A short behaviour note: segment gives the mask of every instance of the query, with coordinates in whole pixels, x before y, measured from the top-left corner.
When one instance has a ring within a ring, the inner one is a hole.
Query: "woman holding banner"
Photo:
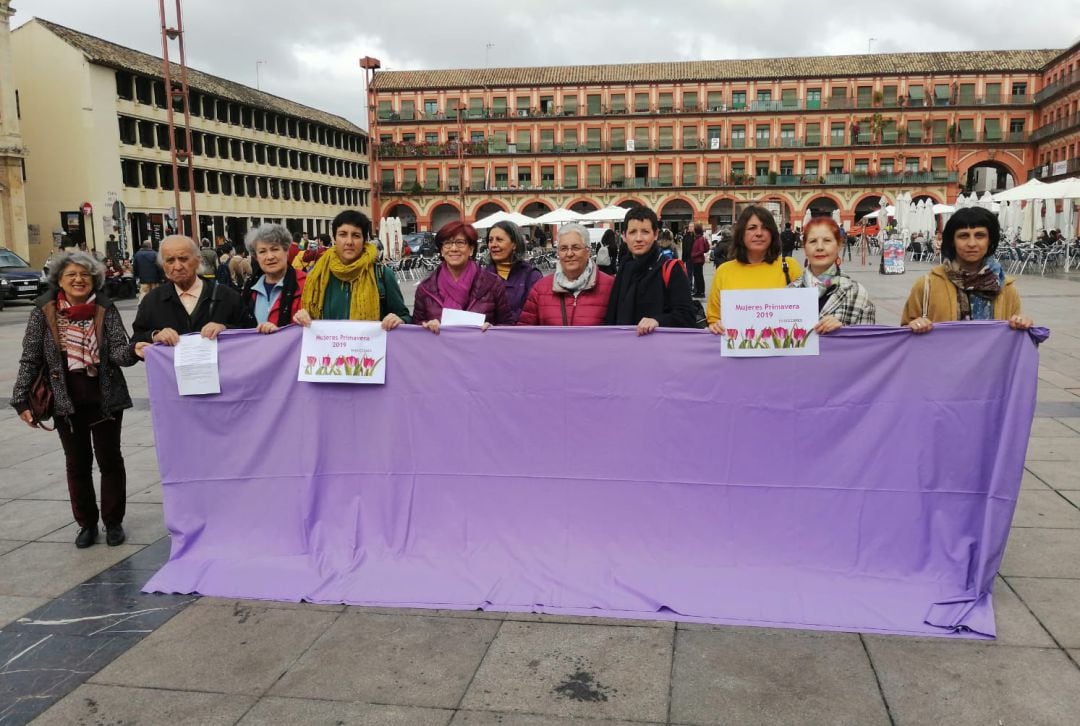
[[[513,315],[500,277],[483,273],[474,259],[477,250],[478,234],[474,227],[461,221],[455,221],[443,226],[436,235],[435,242],[443,261],[439,267],[420,283],[416,290],[413,320],[432,332],[438,334],[443,310],[453,309],[483,314],[485,318],[484,326],[513,324]]]
[[[801,277],[792,283],[791,287],[803,287],[816,290],[818,294],[819,320],[813,329],[820,334],[828,333],[847,325],[875,324],[875,307],[865,287],[842,273],[840,267],[841,248],[839,227],[831,217],[816,217],[811,220],[804,231],[804,245],[807,267]]]
[[[1022,314],[1020,299],[1012,278],[1005,276],[1003,269],[994,257],[1000,238],[1000,228],[996,215],[980,207],[958,209],[949,219],[942,233],[941,254],[943,262],[914,283],[900,320],[916,334],[928,333],[936,322],[974,320],[1007,320],[1013,329],[1026,330],[1033,325],[1032,319]]]
[[[482,269],[486,272],[498,276],[502,281],[511,310],[513,322],[517,321],[528,295],[535,284],[544,276],[532,263],[525,259],[525,239],[520,227],[509,221],[501,221],[494,224],[490,230],[487,239],[491,264]]]
[[[715,334],[723,334],[724,330],[721,319],[720,293],[725,289],[750,290],[784,288],[803,275],[802,268],[793,258],[782,256],[780,234],[772,213],[764,207],[751,204],[741,212],[734,227],[732,246],[732,259],[718,267],[713,279],[706,309],[706,318],[709,324],[709,330]]]
[[[591,253],[588,230],[582,224],[571,222],[560,228],[557,235],[557,264],[555,273],[544,277],[532,288],[517,324],[522,325],[570,326],[598,326],[604,324],[614,278],[599,270]]]

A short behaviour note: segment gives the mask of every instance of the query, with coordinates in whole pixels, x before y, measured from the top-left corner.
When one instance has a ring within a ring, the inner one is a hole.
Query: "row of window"
[[[688,90],[653,93],[649,91],[632,92],[585,93],[583,106],[580,89],[567,89],[539,95],[496,96],[470,95],[466,97],[421,98],[418,112],[417,99],[378,99],[377,114],[380,121],[425,118],[453,115],[460,109],[468,117],[511,115],[528,116],[558,113],[569,115],[638,112],[673,112],[677,110],[712,111],[738,110],[754,106],[767,110],[775,110],[772,104],[777,103],[779,108],[812,109],[858,106],[865,108],[877,106],[973,105],[978,101],[988,104],[1005,103],[1017,98],[1028,100],[1028,82],[1014,81],[1008,84],[1008,96],[1004,95],[1005,84],[998,82],[984,82],[979,96],[976,83],[908,83],[905,89],[898,85],[885,85],[876,91],[874,85],[859,85],[850,99],[848,84],[834,84],[829,89],[807,88],[803,98],[798,97],[799,88],[783,88],[774,96],[773,89],[759,89],[751,96],[746,89],[712,90],[703,93]]]
[[[770,121],[751,125],[734,123],[727,125],[730,135],[725,138],[723,123],[708,124],[704,128],[704,148],[710,148],[712,139],[726,140],[725,146],[736,145],[751,133],[755,139],[768,143],[770,139],[793,140],[797,139],[797,126],[802,126],[804,139],[820,141],[824,129],[831,139],[857,138],[862,134],[874,134],[884,138],[901,136],[911,140],[938,138],[947,139],[949,126],[955,126],[955,137],[971,139],[975,137],[976,118],[961,118],[951,125],[945,118],[929,121],[913,120],[905,124],[892,119],[883,119],[877,123],[857,121],[805,122],[801,124]],[[537,149],[545,150],[582,144],[600,149],[604,144],[613,149],[626,147],[628,139],[633,139],[637,148],[648,148],[650,144],[672,148],[678,127],[642,125],[630,127],[607,125],[586,128],[582,137],[577,126],[540,129]],[[518,153],[531,151],[535,137],[532,128],[513,128],[509,130],[496,130],[487,135],[481,130],[471,131],[468,142],[475,144],[489,143],[499,150],[512,143]],[[427,131],[420,141],[414,132],[380,134],[380,144],[436,144],[457,142],[459,135],[456,130],[446,130],[444,135],[438,131]],[[680,125],[683,148],[692,148],[698,145],[702,127],[697,123]],[[1002,118],[983,117],[982,132],[987,140],[1002,139]],[[1022,134],[1025,128],[1025,117],[1007,118],[1009,135]]]
[[[204,132],[191,131],[192,150],[194,155],[279,167],[353,179],[368,179],[368,165],[313,153]],[[169,151],[169,129],[166,124],[120,115],[118,119],[120,140],[125,144]],[[176,131],[176,148],[183,151],[187,149],[186,136],[179,127]]]
[[[531,187],[538,182],[541,187],[559,185],[573,187],[579,183],[579,173],[589,186],[597,186],[605,178],[615,186],[630,185],[625,181],[640,178],[658,178],[663,185],[679,177],[685,184],[696,184],[701,170],[707,179],[735,178],[748,175],[765,176],[774,173],[784,176],[799,175],[813,177],[825,174],[871,173],[871,160],[867,157],[821,159],[815,158],[783,159],[777,164],[769,160],[751,160],[712,161],[702,164],[693,161],[649,163],[645,162],[630,165],[620,162],[607,165],[605,177],[605,164],[586,164],[583,173],[580,164],[568,163],[560,165],[518,165],[513,171],[507,166],[474,166],[469,169],[469,185],[473,188],[509,188],[512,182],[517,187]],[[407,168],[399,170],[384,169],[379,182],[383,190],[413,191],[458,188],[461,182],[459,168],[454,165],[447,168],[431,167],[424,169]],[[927,171],[921,157],[880,158],[874,171],[884,174]],[[932,156],[929,172],[946,172],[946,156]]]
[[[303,181],[201,169],[194,169],[194,192],[216,195],[340,205],[367,206],[369,190],[334,186]],[[174,187],[172,165],[127,159],[121,159],[122,181],[127,188],[173,191]],[[183,192],[191,191],[186,168],[181,168],[179,176],[179,190]]]
[[[367,154],[367,137],[338,130],[307,120],[269,111],[189,89],[189,114],[194,117],[214,120],[232,125],[310,142],[362,154]],[[127,71],[116,71],[116,88],[119,99],[166,108],[166,89],[163,81]],[[173,111],[183,112],[183,102],[181,98],[173,97]]]

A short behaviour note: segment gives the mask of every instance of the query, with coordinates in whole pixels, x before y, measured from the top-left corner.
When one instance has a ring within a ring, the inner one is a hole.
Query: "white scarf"
[[[594,259],[590,258],[585,268],[582,272],[576,279],[572,280],[567,279],[562,269],[561,262],[557,262],[554,278],[555,283],[565,291],[570,293],[576,298],[581,292],[585,290],[594,273],[595,265]]]

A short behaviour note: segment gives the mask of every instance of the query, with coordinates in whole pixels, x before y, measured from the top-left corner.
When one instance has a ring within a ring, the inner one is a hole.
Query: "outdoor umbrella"
[[[1030,201],[1024,206],[1022,222],[1020,228],[1020,240],[1026,242],[1032,242],[1035,237],[1035,201]]]
[[[805,212],[802,222],[802,229],[805,230],[809,224],[812,218],[812,210],[808,207]]]
[[[594,221],[615,221],[622,222],[629,209],[624,207],[614,206],[608,206],[585,214],[583,218]]]
[[[1002,192],[997,193],[992,195],[992,199],[999,202],[1004,201],[1025,201],[1038,197],[1041,188],[1048,185],[1036,179],[1032,179],[1023,184]]]
[[[574,211],[570,209],[563,208],[554,210],[531,220],[532,224],[539,225],[559,225],[571,222],[592,221],[594,220],[586,220],[585,215]]]
[[[878,213],[879,225],[879,238],[883,245],[887,237],[886,227],[888,222],[889,212],[889,207],[888,200],[883,196],[879,198],[879,209]]]
[[[1080,198],[1080,177],[1074,178],[1064,179],[1045,186],[1043,199],[1076,199]]]
[[[992,211],[992,205],[994,201],[990,192],[988,190],[978,201],[978,205],[985,209]]]
[[[525,215],[511,212],[500,211],[475,222],[472,226],[477,229],[487,229],[491,227],[495,224],[502,221],[508,221],[523,227],[536,224],[536,220]]]

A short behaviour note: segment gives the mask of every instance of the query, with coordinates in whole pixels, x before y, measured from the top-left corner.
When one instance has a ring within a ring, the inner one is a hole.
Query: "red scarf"
[[[95,300],[96,296],[92,294],[86,303],[76,305],[70,304],[62,290],[58,292],[56,302],[58,315],[57,320],[60,337],[60,344],[66,355],[69,370],[86,370],[89,375],[93,376],[97,375],[97,368],[100,362],[97,335],[94,320],[97,306]]]

